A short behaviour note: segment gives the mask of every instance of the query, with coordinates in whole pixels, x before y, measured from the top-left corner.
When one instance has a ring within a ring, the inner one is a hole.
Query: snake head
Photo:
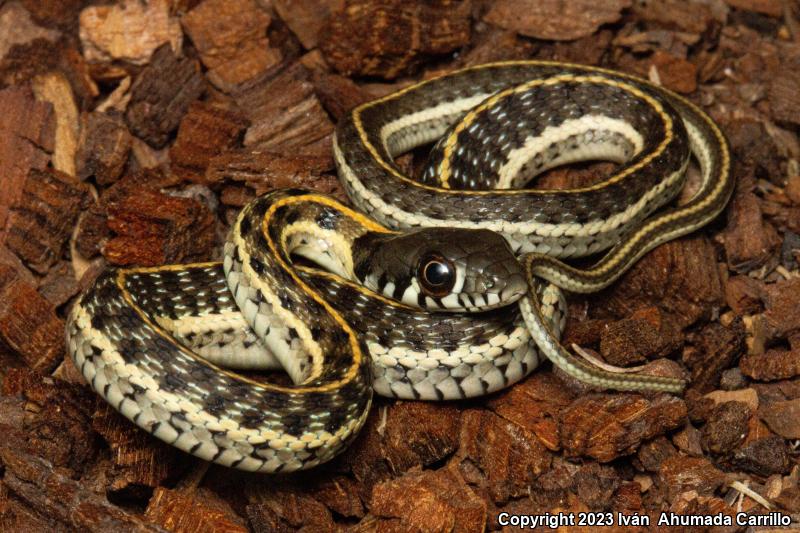
[[[424,228],[396,234],[373,236],[360,244],[354,256],[356,277],[367,287],[374,291],[411,306],[437,311],[477,312],[490,310],[515,302],[527,292],[528,288],[522,268],[505,239],[493,231],[481,229],[441,228]]]

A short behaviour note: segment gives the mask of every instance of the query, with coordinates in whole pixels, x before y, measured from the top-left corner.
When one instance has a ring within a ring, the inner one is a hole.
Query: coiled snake
[[[674,378],[605,372],[574,357],[557,343],[565,317],[562,291],[593,292],[607,286],[654,246],[701,227],[720,213],[731,195],[730,158],[726,140],[714,122],[690,102],[644,80],[602,69],[549,62],[521,61],[482,65],[426,81],[354,109],[336,128],[334,154],[341,182],[358,212],[324,195],[298,190],[279,190],[257,199],[243,209],[231,230],[222,263],[109,270],[73,305],[67,324],[68,347],[73,360],[93,389],[125,416],[160,439],[201,458],[244,470],[274,472],[309,468],[332,458],[352,440],[367,417],[373,388],[380,395],[417,399],[454,399],[487,394],[520,380],[538,366],[539,350],[569,374],[598,386],[617,389],[680,391],[685,383]],[[557,191],[522,188],[534,175],[569,162],[601,159],[620,163],[615,173],[593,186]],[[417,182],[404,175],[392,158],[437,139],[425,171]],[[691,154],[702,171],[699,189],[686,204],[660,209],[681,191]],[[282,367],[296,385],[285,386],[242,376],[231,369]],[[610,250],[588,270],[569,267],[560,260],[589,255]],[[302,256],[324,269],[301,264]]]

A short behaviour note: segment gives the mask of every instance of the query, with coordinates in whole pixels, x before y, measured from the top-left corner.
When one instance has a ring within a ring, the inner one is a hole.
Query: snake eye
[[[455,269],[452,263],[438,254],[428,254],[422,257],[418,271],[418,276],[421,287],[427,296],[440,297],[447,295],[454,285],[455,281]]]

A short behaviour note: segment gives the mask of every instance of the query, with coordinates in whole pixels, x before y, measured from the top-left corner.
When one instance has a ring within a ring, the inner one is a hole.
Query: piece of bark
[[[131,131],[154,148],[162,148],[167,142],[170,134],[180,123],[190,104],[205,92],[205,82],[198,65],[194,60],[177,56],[168,45],[163,45],[155,51],[149,64],[139,75],[131,88],[131,98],[125,116]]]
[[[9,448],[2,448],[0,452],[0,459],[5,467],[4,485],[19,498],[38,513],[62,524],[58,529],[69,529],[92,532],[165,532],[162,528],[151,525],[136,516],[112,504],[103,496],[99,495],[93,490],[74,480],[63,469],[54,469],[52,464],[35,456]]]
[[[642,20],[655,23],[659,26],[671,29],[676,29],[686,32],[698,34],[704,33],[713,20],[711,11],[707,5],[697,2],[686,2],[682,0],[660,0],[658,1],[634,2],[632,11]]]
[[[637,458],[645,470],[651,472],[656,472],[660,469],[662,464],[666,459],[676,456],[678,452],[674,445],[664,436],[660,436],[656,438],[643,443],[637,450]]]
[[[762,405],[758,412],[759,416],[773,432],[787,439],[796,439],[800,438],[800,399],[793,399],[784,401],[777,401],[766,405]]]
[[[787,122],[795,125],[800,124],[800,101],[796,89],[800,81],[800,74],[794,71],[786,69],[781,69],[771,80],[769,94],[769,101],[773,119],[779,122]]]
[[[794,334],[800,331],[800,308],[797,304],[800,299],[800,278],[791,278],[786,280],[781,280],[765,287],[766,295],[764,299],[765,311],[762,315],[765,323],[767,340],[782,339],[789,339]]]
[[[144,515],[148,521],[173,533],[210,533],[220,531],[245,533],[249,531],[243,519],[238,515],[216,495],[203,489],[195,490],[173,490],[162,487],[158,487],[151,498]]]
[[[43,171],[31,170],[28,175],[21,190],[22,194],[11,206],[6,228],[7,234],[5,241],[8,248],[18,255],[32,270],[41,273],[46,273],[50,267],[61,259],[79,214],[90,205],[90,192],[88,187],[69,176],[54,170]]]
[[[724,391],[735,391],[746,388],[749,381],[742,373],[740,369],[737,366],[736,368],[728,369],[723,371],[720,378],[720,388]]]
[[[571,403],[575,396],[550,372],[536,372],[524,381],[489,399],[486,405],[499,416],[532,433],[550,450],[555,451],[560,450],[560,430],[557,422],[559,412]]]
[[[726,454],[741,444],[747,436],[748,430],[748,422],[752,412],[746,403],[735,401],[729,401],[717,405],[710,413],[706,424],[702,429],[701,441],[704,448],[714,454]]]
[[[707,326],[698,334],[692,337],[694,346],[686,349],[684,353],[684,362],[690,367],[692,375],[691,384],[692,389],[705,393],[717,388],[722,371],[734,365],[745,352],[745,330],[741,319],[737,319],[727,327],[717,323],[712,323]]]
[[[37,39],[44,39],[50,41],[56,41],[60,35],[58,31],[41,27],[32,20],[29,12],[18,2],[12,1],[0,6],[0,61],[14,45],[29,43]]]
[[[76,277],[71,263],[65,261],[61,261],[51,268],[39,284],[38,291],[49,303],[58,308],[80,292],[81,288]]]
[[[678,494],[692,490],[700,494],[712,494],[725,480],[725,474],[714,466],[709,460],[703,457],[689,457],[678,455],[665,459],[660,468],[658,475],[668,488],[670,499],[674,499]]]
[[[743,374],[753,379],[761,381],[772,381],[791,378],[800,374],[800,348],[788,350],[776,349],[771,349],[762,354],[745,355],[740,362],[740,367]]]
[[[628,366],[660,357],[665,357],[679,348],[682,340],[679,335],[677,330],[658,308],[650,308],[636,313],[633,317],[610,323],[603,330],[600,342],[600,352],[606,361],[613,365],[622,366]]]
[[[90,259],[101,253],[102,248],[113,235],[107,223],[108,210],[122,201],[128,196],[147,191],[158,193],[161,188],[175,185],[177,181],[174,176],[151,170],[146,170],[126,175],[104,191],[98,201],[92,205],[79,220],[78,230],[75,242],[75,247],[77,251],[83,258]]]
[[[41,457],[56,467],[69,469],[78,477],[91,465],[99,449],[96,437],[92,431],[90,417],[95,403],[96,397],[83,386],[69,384],[43,376],[29,369],[10,371],[3,385],[4,395],[23,397],[25,401],[25,418],[22,426],[14,429],[22,430],[23,442],[18,444],[6,444]]]
[[[271,21],[269,14],[258,6],[255,0],[205,0],[182,17],[182,25],[198,50],[203,64],[209,69],[207,75],[210,82],[224,92],[230,92],[243,83],[257,78],[275,67],[282,59],[280,51],[270,46],[266,31]]]
[[[325,110],[337,121],[342,119],[351,109],[371,99],[363,89],[348,78],[335,74],[324,72],[312,71],[312,80],[316,94]]]
[[[744,275],[736,275],[727,279],[725,283],[725,298],[728,305],[736,314],[740,315],[753,314],[761,310],[761,300],[764,293],[763,282],[754,279]]]
[[[601,25],[619,20],[622,10],[631,6],[631,0],[613,0],[601,3],[590,0],[582,0],[565,3],[555,0],[536,1],[532,0],[501,0],[493,3],[483,18],[485,22],[515,31],[526,36],[550,40],[572,40],[587,36],[595,32]]]
[[[772,17],[779,18],[783,16],[783,6],[781,0],[725,0],[725,3],[734,8],[764,14]]]
[[[443,404],[437,405],[424,402],[397,402],[390,405],[378,406],[375,416],[369,417],[364,428],[348,450],[333,462],[334,468],[351,469],[355,478],[362,484],[363,497],[367,498],[376,483],[394,477],[415,467],[425,467],[442,460],[456,450],[460,431],[460,412],[455,406]]]
[[[310,50],[318,45],[320,32],[329,16],[333,13],[340,11],[345,7],[345,0],[272,0],[273,7],[282,20],[297,37],[305,49]]]
[[[298,530],[319,531],[332,531],[336,529],[336,525],[330,512],[325,506],[302,490],[275,490],[265,497],[259,498],[259,502],[248,505],[246,511],[252,530],[258,533],[287,533]]]
[[[676,433],[672,439],[672,441],[679,450],[688,455],[693,456],[702,456],[703,454],[702,442],[701,437],[703,433],[690,424],[687,424],[682,430]]]
[[[151,190],[131,194],[108,208],[108,226],[116,235],[103,247],[103,255],[112,265],[137,265],[150,266],[209,259],[214,242],[214,217],[207,207],[193,199],[172,197],[156,191]]]
[[[151,0],[145,3],[138,0],[125,0],[117,5],[88,6],[80,13],[80,37],[86,59],[91,62],[110,62],[118,60],[138,65],[146,64],[155,50],[167,42],[177,54],[181,50],[183,34],[178,19],[170,15],[170,2],[166,0]]]
[[[668,395],[659,395],[651,400],[635,394],[591,394],[579,398],[561,413],[562,445],[566,453],[570,456],[588,455],[602,462],[609,462],[621,456],[633,453],[642,441],[657,436],[681,426],[685,421],[687,413],[686,405],[681,399]]]
[[[51,371],[63,357],[64,349],[64,323],[55,313],[53,306],[39,294],[33,286],[22,279],[13,268],[6,265],[0,265],[0,343],[20,356],[28,367],[41,372]]]
[[[56,119],[55,144],[52,159],[53,168],[70,176],[75,176],[75,155],[77,151],[77,141],[79,133],[78,112],[70,84],[66,77],[60,72],[50,72],[37,76],[33,80],[32,87],[37,100],[52,103]]]
[[[746,444],[735,451],[731,459],[732,464],[737,468],[765,477],[774,474],[787,474],[791,464],[788,448],[784,439],[776,435],[772,435]]]
[[[244,144],[247,148],[303,155],[326,155],[332,159],[330,136],[333,132],[333,126],[315,94],[309,71],[299,63],[295,63],[278,76],[263,83],[257,84],[235,96],[236,102],[246,114],[251,123],[244,138]]]
[[[746,273],[763,265],[773,256],[775,251],[780,244],[780,240],[772,226],[765,222],[756,196],[749,192],[735,195],[728,209],[728,226],[724,234],[725,247],[729,268],[735,272]]]
[[[308,155],[286,155],[256,150],[238,150],[225,152],[211,159],[205,174],[205,181],[209,183],[217,183],[227,179],[244,183],[253,189],[257,196],[276,188],[297,187],[314,190],[345,199],[345,195],[340,183],[336,177],[327,173],[332,170],[332,162],[328,157]],[[227,203],[223,198],[223,203]]]
[[[203,102],[194,102],[182,120],[177,133],[177,139],[170,149],[171,169],[183,180],[204,183],[206,176],[206,169],[214,157],[231,149],[240,141],[247,124],[246,119],[238,113],[220,108]]]
[[[588,463],[580,468],[576,474],[574,479],[576,492],[581,501],[588,505],[590,508],[605,509],[609,507],[611,500],[620,484],[620,475],[611,467],[594,463]]]
[[[25,184],[30,169],[44,170],[48,164],[50,156],[54,148],[55,132],[55,117],[52,107],[49,103],[37,102],[28,88],[9,88],[0,90],[0,172],[4,194],[0,195],[0,240],[4,240],[3,233],[7,220],[10,207],[22,198]]]
[[[459,450],[456,456],[466,480],[483,488],[495,502],[505,502],[514,497],[518,497],[526,493],[528,486],[533,479],[548,469],[552,457],[550,453],[533,433],[490,412],[477,410],[468,410],[462,416],[462,421]]]
[[[156,439],[124,418],[105,402],[98,402],[100,407],[93,413],[91,425],[92,429],[102,436],[111,449],[114,468],[108,472],[107,490],[124,493],[128,496],[146,496],[153,489],[159,486],[169,475],[174,474],[175,457],[177,453],[176,449]]]
[[[757,392],[752,388],[748,388],[746,389],[734,390],[730,391],[718,390],[712,392],[705,395],[705,398],[711,399],[716,405],[732,401],[741,402],[747,405],[753,413],[759,409],[759,400]]]
[[[649,60],[650,70],[665,87],[676,92],[683,94],[689,94],[693,92],[697,89],[697,69],[694,64],[684,59],[657,49]]]
[[[93,177],[99,185],[107,186],[115,182],[121,175],[128,160],[132,142],[132,137],[120,115],[113,113],[103,113],[94,111],[83,115],[81,119],[82,124],[78,152],[76,156],[76,175],[83,180]]]
[[[425,531],[441,531],[462,532],[484,530],[487,518],[487,507],[485,502],[470,490],[456,468],[452,465],[438,470],[413,471],[395,480],[387,481],[376,486],[370,501],[370,509],[386,530]]]
[[[523,60],[531,57],[534,52],[534,45],[527,39],[519,37],[516,32],[491,27],[481,30],[477,29],[473,35],[472,48],[460,58],[459,66],[469,67],[497,61],[510,60]]]
[[[713,308],[723,303],[722,285],[713,246],[703,237],[689,237],[672,241],[656,248],[641,259],[611,288],[600,293],[594,301],[592,312],[598,315],[628,316],[638,309],[655,306],[667,313],[678,328],[683,328],[695,322],[702,317],[710,317]]]
[[[470,2],[462,0],[437,0],[430,2],[395,0],[382,0],[375,2],[364,0],[348,0],[344,9],[331,15],[322,33],[320,47],[327,63],[344,75],[378,76],[387,79],[393,79],[410,72],[425,58],[452,52],[468,43],[470,36]]]

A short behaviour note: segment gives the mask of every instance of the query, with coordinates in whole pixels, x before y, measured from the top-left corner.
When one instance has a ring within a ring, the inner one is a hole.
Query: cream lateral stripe
[[[199,362],[233,379],[271,391],[282,392],[295,392],[299,389],[283,387],[267,382],[256,381],[247,377],[227,370],[216,365],[174,341],[171,335],[147,316],[135,302],[131,296],[125,285],[125,276],[131,271],[119,270],[115,281],[119,291],[123,299],[126,303],[138,315],[141,320],[159,336],[177,348],[182,354]],[[154,268],[144,268],[136,269],[136,271],[143,272],[156,272],[158,267]],[[214,263],[207,263],[210,265]]]
[[[630,85],[601,77],[567,75],[534,80],[524,85],[528,88],[539,85],[546,85],[582,79],[623,89],[648,102],[661,118],[665,128],[665,136],[661,143],[647,157],[602,181],[587,187],[557,190],[543,189],[520,189],[504,190],[503,194],[516,195],[536,193],[546,195],[587,192],[602,189],[621,180],[645,166],[662,153],[673,137],[672,119],[664,111],[660,103],[650,96]],[[367,109],[392,98],[397,98],[406,92],[429,82],[430,80],[413,86],[377,101],[363,104],[353,111],[353,120],[362,143],[374,159],[386,172],[413,187],[431,190],[444,194],[472,195],[477,196],[497,194],[497,191],[469,190],[454,190],[446,188],[450,173],[449,161],[452,156],[453,146],[451,142],[463,129],[456,128],[445,145],[443,162],[440,179],[446,187],[437,187],[424,184],[411,179],[394,169],[394,167],[383,159],[380,153],[370,141],[361,119],[361,113]],[[475,119],[475,113],[470,112],[459,125],[468,124]],[[514,92],[516,87],[497,94],[505,96]],[[496,98],[491,96],[487,102]]]
[[[524,164],[528,161],[526,154],[538,153],[551,144],[565,141],[574,131],[587,131],[589,125],[593,125],[595,130],[600,130],[618,133],[622,135],[634,144],[634,155],[638,154],[643,148],[644,142],[641,135],[629,124],[620,120],[599,115],[586,115],[580,118],[568,120],[557,126],[548,126],[538,135],[527,138],[521,147],[512,150],[506,155],[507,163],[502,166],[498,172],[499,180],[497,189],[506,189],[510,183],[519,173]]]

